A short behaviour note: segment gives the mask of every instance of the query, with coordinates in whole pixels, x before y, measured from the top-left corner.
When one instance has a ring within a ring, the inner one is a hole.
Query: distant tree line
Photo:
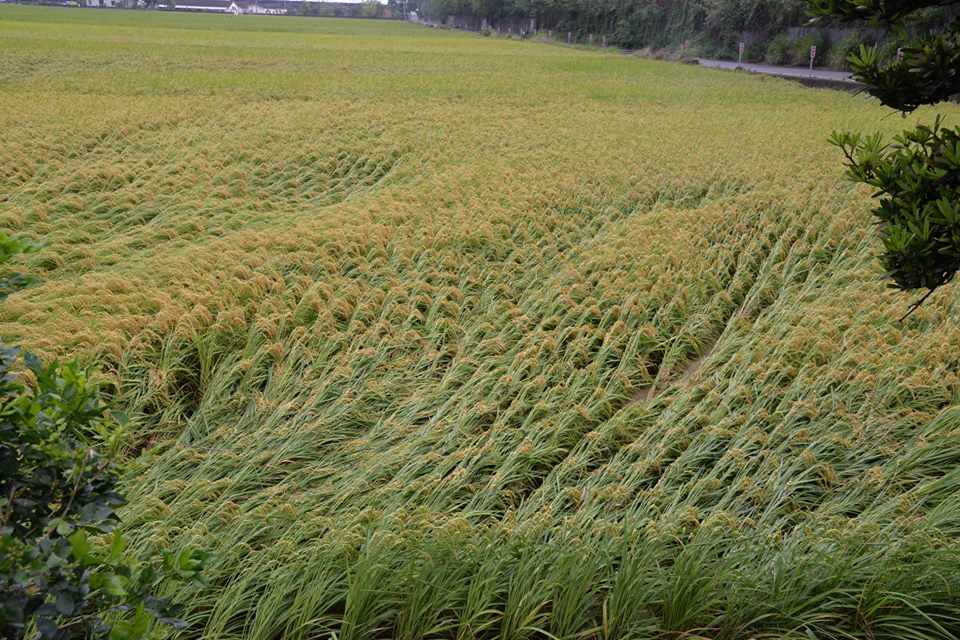
[[[533,18],[538,29],[571,32],[574,39],[581,40],[589,33],[607,36],[608,42],[616,46],[633,48],[670,46],[685,39],[705,37],[719,44],[737,41],[743,31],[775,34],[802,19],[805,6],[804,0],[422,0],[422,12],[430,19],[441,20],[450,15],[478,17],[492,23],[504,18]]]
[[[389,0],[399,15],[416,10],[421,17],[440,22],[451,16],[474,17],[493,25],[504,19],[533,19],[538,31],[552,30],[556,35],[570,33],[574,41],[585,42],[590,34],[605,36],[609,45],[625,48],[676,48],[688,40],[698,55],[735,57],[739,42],[749,33],[745,59],[762,60],[780,64],[803,62],[797,57],[806,55],[810,45],[817,44],[821,63],[827,62],[826,42],[815,34],[808,34],[798,46],[791,46],[784,34],[788,26],[804,25],[808,21],[807,0]],[[832,60],[836,66],[844,66],[849,53],[857,51],[860,45],[876,44],[875,35],[857,32],[838,44]],[[944,23],[943,13],[953,11],[949,8],[933,9],[917,18],[915,29],[922,31]],[[890,39],[888,55],[895,55],[898,43]]]
[[[289,3],[288,8],[288,15],[339,17],[356,17],[371,18],[384,17],[384,6],[375,0],[367,0],[358,3],[342,2],[307,2],[302,0],[298,3]]]

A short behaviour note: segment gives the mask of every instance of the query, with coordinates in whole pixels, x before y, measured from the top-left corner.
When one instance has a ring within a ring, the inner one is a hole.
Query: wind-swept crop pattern
[[[210,547],[209,589],[177,595],[190,604],[184,638],[401,638],[953,638],[960,634],[960,340],[955,292],[946,286],[904,324],[896,322],[910,299],[884,291],[869,223],[869,193],[844,182],[829,131],[871,125],[884,111],[868,99],[744,75],[448,32],[395,23],[0,7],[0,222],[5,229],[46,241],[22,266],[45,283],[5,303],[0,331],[47,355],[79,351],[101,368],[139,430],[123,522],[134,547]]]

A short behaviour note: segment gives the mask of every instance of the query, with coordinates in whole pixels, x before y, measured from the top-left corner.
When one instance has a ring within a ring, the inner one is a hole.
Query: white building
[[[287,13],[286,4],[283,0],[171,0],[160,0],[159,8],[169,9],[180,11],[193,11],[213,13],[221,13],[238,15],[245,14],[282,15]],[[101,0],[105,2],[119,4],[124,0]]]
[[[236,15],[243,14],[254,14],[281,15],[287,12],[282,2],[258,0],[233,0],[230,4],[228,11]]]

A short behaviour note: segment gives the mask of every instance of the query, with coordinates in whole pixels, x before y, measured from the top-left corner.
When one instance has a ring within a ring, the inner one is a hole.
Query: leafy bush
[[[768,64],[785,65],[790,61],[792,44],[791,40],[784,34],[780,34],[775,37],[768,43],[764,59]]]
[[[687,52],[688,56],[696,58],[696,57],[717,58],[718,54],[716,44],[705,38],[689,37],[690,47]]]
[[[369,0],[365,0],[361,5],[360,14],[362,17],[373,18],[380,16],[381,8],[379,2]]]
[[[874,187],[882,196],[873,213],[879,221],[885,251],[881,259],[895,287],[904,290],[927,288],[930,292],[951,280],[960,268],[960,127],[952,129],[942,127],[942,119],[938,118],[932,127],[921,125],[896,137],[891,145],[884,144],[879,133],[865,138],[851,133],[834,134],[831,141],[845,152],[850,178]]]
[[[868,47],[876,45],[874,40],[862,32],[858,32],[847,36],[831,49],[828,58],[829,66],[836,69],[850,69],[850,63],[849,58],[858,53],[861,47]]]
[[[907,311],[907,316],[939,287],[953,279],[960,265],[960,130],[943,129],[939,116],[933,127],[921,125],[896,137],[893,145],[884,145],[879,135],[862,138],[859,134],[835,133],[831,140],[844,151],[851,179],[876,187],[880,203],[872,212],[880,219],[885,249],[882,259],[895,288],[903,290],[925,288],[929,291]],[[960,91],[960,16],[953,12],[930,12],[930,3],[896,3],[824,0],[810,0],[810,12],[818,19],[853,21],[867,20],[890,27],[900,37],[907,37],[907,24],[940,15],[941,25],[903,43],[887,42],[884,47],[861,47],[849,60],[854,77],[867,86],[867,92],[879,99],[882,104],[905,113],[955,97]],[[903,48],[899,56],[894,48]]]
[[[811,46],[817,46],[817,56],[816,60],[824,60],[827,54],[824,37],[819,34],[806,34],[794,40],[790,49],[790,56],[789,63],[798,66],[805,66],[809,64],[810,60],[810,50]]]
[[[0,344],[0,634],[4,638],[107,638],[120,640],[146,637],[154,618],[178,627],[185,624],[176,618],[181,609],[169,599],[152,595],[166,577],[202,584],[200,574],[205,555],[197,552],[165,553],[158,561],[141,564],[125,555],[126,542],[117,528],[116,508],[125,502],[116,489],[121,468],[116,461],[125,421],[121,414],[107,412],[98,387],[85,376],[78,362],[43,366],[35,354]],[[37,245],[0,234],[0,265],[18,254],[37,251]],[[0,275],[0,301],[32,281],[19,273]],[[17,370],[21,359],[30,375]]]
[[[743,56],[743,60],[746,62],[760,62],[764,60],[766,47],[762,42],[755,42],[746,44]]]
[[[892,65],[897,61],[898,51],[902,51],[910,46],[910,42],[902,37],[888,37],[881,43],[876,44],[871,47],[865,47],[865,51],[869,51],[874,52],[876,62],[882,65]],[[851,52],[858,60],[862,59],[860,49]],[[853,69],[853,62],[851,61],[850,68]]]
[[[868,92],[879,99],[884,105],[903,111],[911,111],[924,104],[934,104],[960,94],[960,76],[955,71],[960,68],[960,19],[949,31],[907,43],[894,40],[881,47],[863,48],[851,60],[851,68],[858,80],[868,85]],[[902,59],[898,59],[897,48],[901,48]]]

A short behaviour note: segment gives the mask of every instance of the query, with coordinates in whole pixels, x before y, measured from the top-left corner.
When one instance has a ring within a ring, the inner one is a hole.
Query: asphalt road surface
[[[814,68],[812,71],[806,68],[777,66],[764,64],[744,63],[739,65],[735,62],[697,58],[700,66],[733,70],[740,66],[745,70],[756,73],[794,78],[812,78],[824,80],[855,82],[849,72],[828,70]]]

